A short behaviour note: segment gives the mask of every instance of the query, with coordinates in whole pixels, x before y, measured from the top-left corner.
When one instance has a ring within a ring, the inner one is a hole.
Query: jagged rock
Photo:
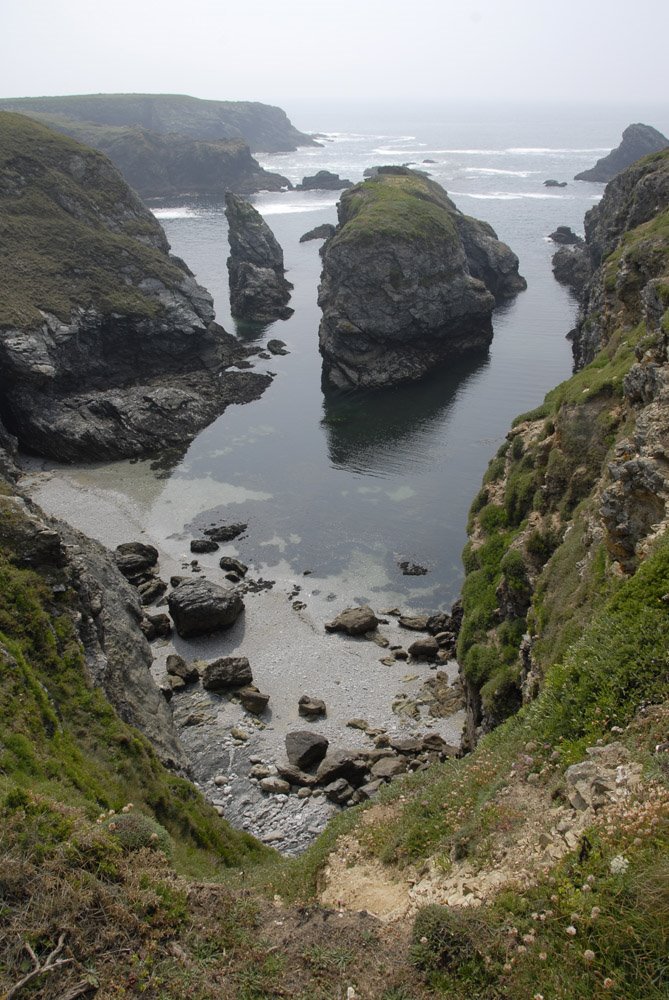
[[[220,558],[219,563],[220,568],[228,572],[236,574],[240,578],[245,576],[248,571],[248,566],[237,559],[229,556],[224,556]]]
[[[252,672],[247,658],[230,656],[219,658],[205,665],[201,672],[202,684],[206,690],[217,691],[243,687],[252,684]]]
[[[119,569],[127,579],[132,580],[148,572],[157,564],[159,556],[158,550],[153,546],[138,542],[127,542],[117,546],[115,552],[116,563]]]
[[[652,127],[641,123],[637,123],[629,126],[623,131],[620,145],[598,161],[595,166],[576,175],[575,180],[602,182],[608,182],[636,161],[654,152],[658,152],[669,147],[669,140],[661,133]]]
[[[286,344],[280,339],[269,339],[266,346],[271,355],[278,356],[284,356],[290,353],[286,348]]]
[[[396,757],[383,757],[371,766],[371,774],[373,779],[389,780],[396,776],[405,772],[406,768],[405,762]]]
[[[348,608],[339,613],[335,619],[324,626],[327,632],[341,631],[351,635],[360,635],[376,629],[379,623],[377,617],[369,606]]]
[[[408,630],[419,631],[426,631],[428,627],[428,616],[422,615],[400,615],[398,619],[398,624],[402,627]]]
[[[300,715],[310,720],[314,720],[318,718],[326,716],[326,705],[324,701],[320,699],[311,698],[303,694],[298,701],[298,711]]]
[[[390,738],[389,744],[390,748],[398,753],[405,754],[415,754],[420,753],[423,749],[423,744],[422,739],[410,736],[397,736]]]
[[[279,763],[277,766],[277,771],[280,776],[294,786],[313,788],[317,785],[317,780],[315,776],[306,773],[296,766],[289,764],[283,764]]]
[[[555,179],[548,179],[543,182],[545,187],[563,187],[567,186],[567,182],[562,181],[562,182],[558,181]]]
[[[337,804],[343,805],[350,801],[354,793],[354,789],[343,777],[335,780],[324,787],[324,792],[327,798]]]
[[[249,685],[240,689],[237,693],[244,709],[254,715],[262,715],[268,704],[271,697],[267,694],[261,693],[255,685]]]
[[[286,750],[289,762],[299,769],[303,770],[322,761],[327,752],[329,742],[326,737],[311,731],[300,730],[288,733],[285,738]]]
[[[563,245],[571,245],[583,243],[583,239],[575,233],[568,226],[560,225],[548,237],[554,242]]]
[[[340,178],[340,176],[327,170],[320,170],[314,175],[304,177],[301,184],[296,185],[296,190],[343,190],[352,187],[353,183],[349,180]]]
[[[219,546],[217,542],[212,539],[209,538],[205,539],[195,539],[190,541],[190,551],[195,554],[210,553],[218,550]]]
[[[580,243],[572,246],[561,246],[552,257],[552,268],[555,279],[569,288],[577,298],[581,297],[592,274],[592,266],[588,249]]]
[[[166,670],[168,675],[182,678],[187,683],[191,683],[199,680],[199,671],[195,663],[187,664],[183,657],[177,654],[169,654],[166,660]]]
[[[157,576],[152,575],[136,584],[142,605],[149,605],[155,601],[164,594],[167,589],[167,584]]]
[[[178,633],[183,639],[202,635],[228,628],[235,622],[244,609],[243,600],[235,590],[226,590],[211,582],[203,579],[193,580],[189,579],[179,584],[168,596],[168,607]]]
[[[379,778],[366,783],[360,787],[357,791],[360,795],[362,801],[370,799],[377,794],[380,789],[385,783],[382,779]]]
[[[425,575],[429,572],[427,568],[419,564],[406,560],[397,563],[399,567],[402,571],[403,575],[412,576],[420,576]]]
[[[145,615],[140,623],[140,628],[149,642],[159,638],[168,638],[172,631],[172,623],[168,616],[162,613],[152,615],[150,614]]]
[[[331,224],[327,223],[315,227],[301,236],[299,242],[301,243],[313,240],[327,240],[335,233],[335,226]]]
[[[233,540],[242,534],[248,529],[248,524],[239,522],[228,525],[213,526],[209,528],[205,528],[203,533],[211,539],[217,542],[228,542]]]
[[[338,750],[328,754],[319,765],[316,775],[319,784],[326,785],[339,778],[344,778],[352,784],[356,786],[362,783],[368,771],[365,761],[360,759],[355,751]]]
[[[497,240],[491,227],[460,214],[439,184],[403,167],[381,167],[373,178],[344,192],[338,206],[339,226],[323,248],[323,268],[318,302],[323,311],[319,339],[326,382],[339,387],[374,387],[420,378],[434,365],[464,353],[487,348],[492,336],[491,314],[496,300],[515,294],[526,283],[518,276],[516,255]]]
[[[225,210],[229,225],[229,240],[231,252],[227,262],[230,286],[230,305],[233,316],[257,322],[271,322],[277,319],[287,319],[294,311],[287,306],[292,286],[284,277],[283,253],[271,230],[258,211],[245,200],[231,193],[227,193]]]

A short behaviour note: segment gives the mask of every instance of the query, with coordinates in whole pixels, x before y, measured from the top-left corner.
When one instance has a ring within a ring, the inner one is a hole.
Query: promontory
[[[439,185],[419,173],[403,167],[381,167],[373,177],[343,193],[338,209],[339,226],[323,248],[323,268],[318,302],[323,311],[319,335],[325,381],[338,387],[375,387],[418,379],[437,364],[473,351],[485,351],[492,338],[492,313],[496,303],[512,297],[527,286],[518,272],[518,259],[508,246],[498,240],[491,226],[462,214]]]

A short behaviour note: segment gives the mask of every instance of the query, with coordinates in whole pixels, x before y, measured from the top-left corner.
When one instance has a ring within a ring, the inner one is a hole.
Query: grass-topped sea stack
[[[384,167],[368,180],[343,193],[339,206],[339,226],[323,248],[323,269],[318,301],[323,310],[319,336],[326,381],[340,387],[374,387],[417,379],[439,363],[469,352],[485,350],[492,339],[492,313],[496,302],[512,296],[527,286],[518,273],[518,259],[507,246],[499,241],[491,226],[461,214],[441,187],[421,174],[402,167]]]

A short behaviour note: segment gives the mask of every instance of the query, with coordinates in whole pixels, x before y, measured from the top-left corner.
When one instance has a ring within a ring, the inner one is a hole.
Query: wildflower
[[[130,812],[133,808],[133,803],[128,803],[123,807],[121,811],[126,814]]]
[[[566,934],[573,937],[577,934],[576,926],[575,928],[572,924],[566,928]]]
[[[595,952],[590,949],[584,950],[583,956],[584,960],[589,963],[593,962],[595,958]]]
[[[425,936],[423,936],[422,938],[421,936],[420,943],[423,944],[427,944],[428,940],[429,939]]]
[[[531,919],[535,921],[536,921],[539,919],[539,915],[537,912],[533,912],[531,915]]]
[[[526,945],[530,945],[534,943],[535,942],[535,938],[533,934],[529,933],[524,935],[523,936],[522,940]]]
[[[547,959],[547,953],[545,952],[540,952],[538,958],[542,961],[546,961]]]
[[[503,965],[503,971],[508,972],[512,971],[512,967],[511,963],[507,962]]]
[[[552,894],[550,898],[552,903],[557,903],[559,898],[556,894]]]
[[[519,945],[517,948],[517,953],[522,954],[526,953],[527,949],[524,945]]]
[[[600,915],[601,911],[600,907],[596,906],[594,906],[591,911],[590,915],[593,920],[595,919]]]
[[[613,979],[612,979],[608,977],[603,980],[603,986],[605,989],[609,989],[613,988],[615,984]]]
[[[589,893],[593,890],[589,884],[585,883],[582,887],[581,891],[584,893]]]
[[[537,993],[533,995],[533,1000],[544,1000],[544,995],[542,994]]]
[[[629,862],[623,855],[617,855],[611,859],[609,867],[612,874],[616,875],[625,873],[629,866]]]

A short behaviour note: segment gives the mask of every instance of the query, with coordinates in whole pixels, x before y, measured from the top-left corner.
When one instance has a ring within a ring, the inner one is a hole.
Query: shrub
[[[410,955],[412,963],[424,972],[453,971],[461,970],[462,966],[481,960],[474,938],[475,925],[472,919],[458,911],[445,906],[433,904],[419,909],[414,922]]]
[[[166,829],[160,824],[151,818],[139,812],[131,811],[126,813],[114,814],[105,819],[102,825],[107,831],[117,838],[124,850],[130,852],[146,848],[161,851],[169,856],[172,850],[172,841]]]

